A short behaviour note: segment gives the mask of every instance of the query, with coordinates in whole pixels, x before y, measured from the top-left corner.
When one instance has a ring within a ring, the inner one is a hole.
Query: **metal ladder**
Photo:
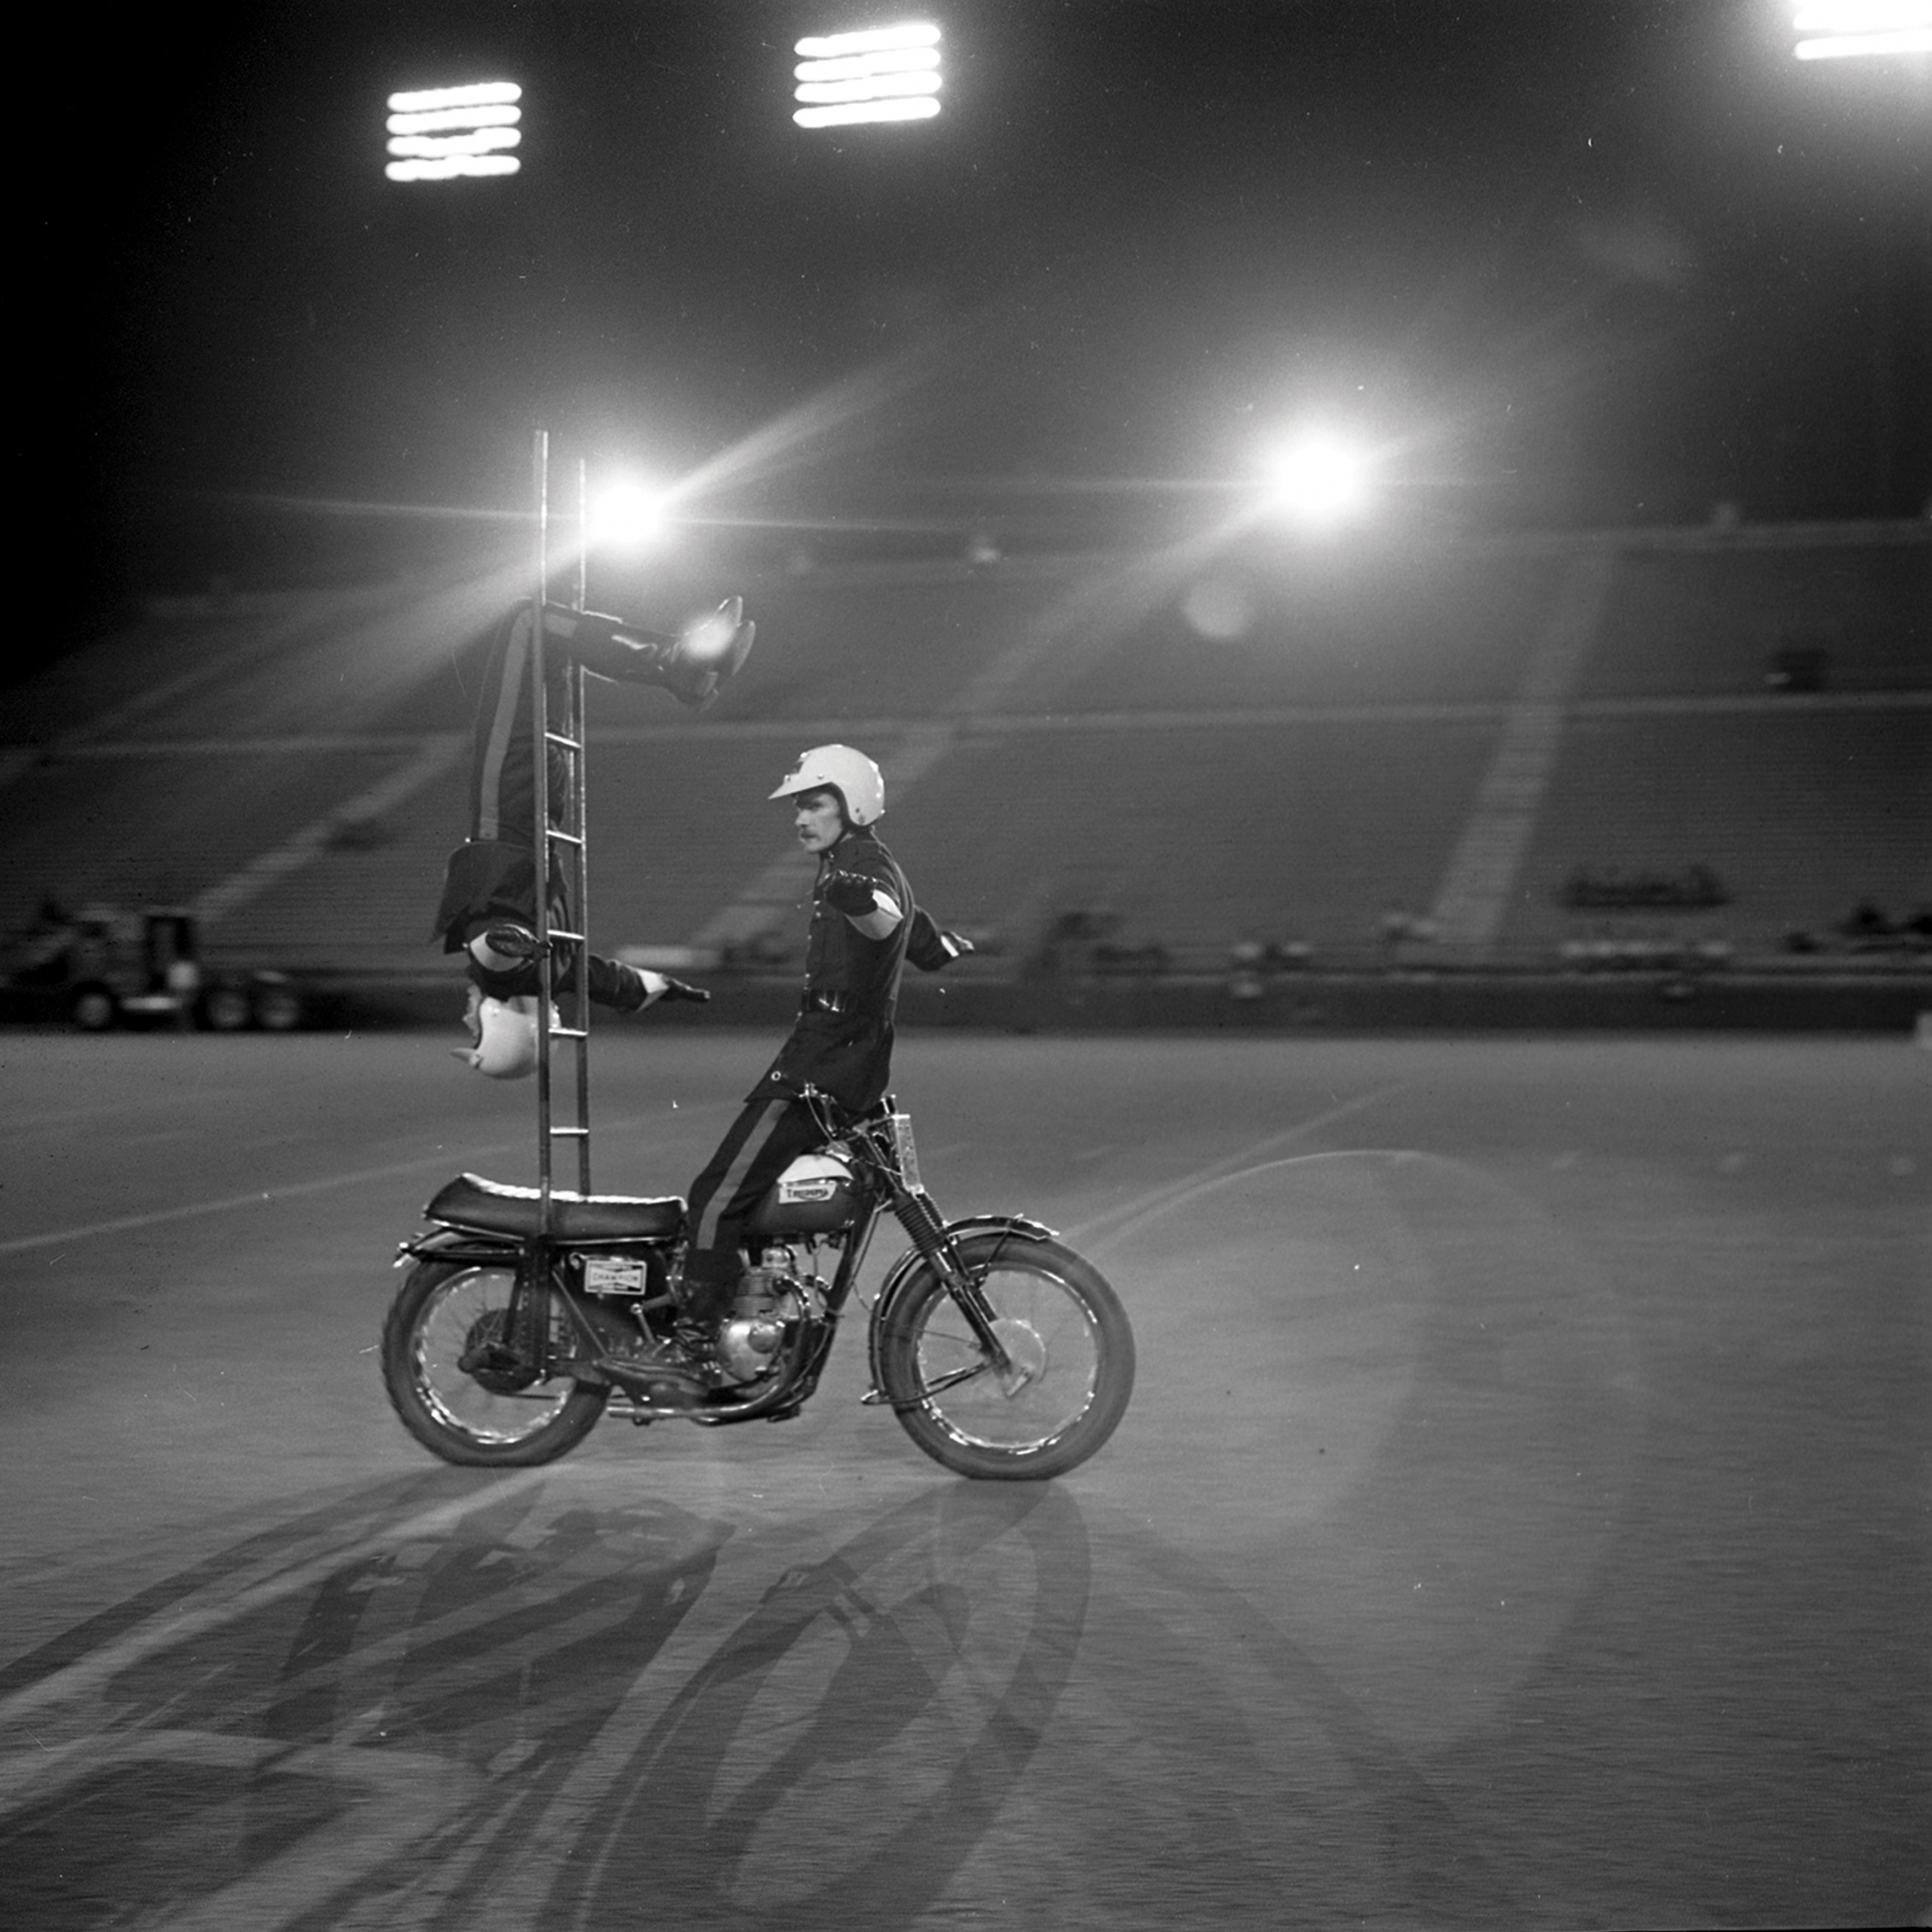
[[[544,614],[549,580],[549,463],[548,432],[535,432],[534,457],[537,551],[531,668],[534,835],[538,985],[537,1075],[540,1226],[546,1238],[553,1232],[554,1171],[558,1143],[573,1142],[577,1152],[577,1192],[586,1196],[591,1192],[589,1058],[589,994],[585,678],[581,665],[573,661],[564,685],[563,716],[551,718]],[[574,1075],[574,1118],[559,1123],[552,1072],[553,1045],[568,1041]],[[574,947],[568,986],[572,1010],[571,1024],[558,1023],[552,940]],[[560,847],[564,854],[565,901],[572,922],[568,928],[552,924],[549,885],[554,856]],[[562,823],[551,820],[550,761],[553,754],[561,757],[567,774]],[[572,609],[586,608],[586,545],[580,542]],[[585,470],[580,461],[577,478],[580,537],[585,531]]]

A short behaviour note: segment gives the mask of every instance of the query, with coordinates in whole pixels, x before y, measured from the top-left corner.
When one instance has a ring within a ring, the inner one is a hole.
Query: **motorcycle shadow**
[[[658,1501],[608,1506],[580,1480],[544,1471],[507,1478],[452,1471],[379,1484],[237,1545],[99,1614],[16,1665],[4,1680],[11,1746],[0,1761],[0,1853],[26,1919],[45,1928],[168,1922],[529,1925],[607,1922],[639,1906],[707,1925],[833,1916],[851,1926],[901,1925],[940,1891],[1022,1774],[1064,1688],[1087,1616],[1091,1564],[1078,1506],[1062,1487],[940,1483],[896,1503],[852,1534],[850,1509],[752,1528]]]

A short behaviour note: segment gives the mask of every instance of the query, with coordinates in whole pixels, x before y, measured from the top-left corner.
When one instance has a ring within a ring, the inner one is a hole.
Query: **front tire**
[[[1131,1325],[1113,1289],[1097,1269],[1065,1245],[989,1231],[961,1239],[958,1251],[993,1309],[995,1327],[1014,1361],[1004,1374],[985,1365],[977,1340],[934,1270],[922,1263],[880,1315],[876,1346],[881,1384],[907,1432],[923,1451],[951,1470],[980,1480],[1042,1480],[1062,1475],[1088,1459],[1108,1441],[1129,1405],[1136,1368]]]
[[[447,1462],[470,1466],[526,1466],[549,1463],[576,1446],[595,1424],[608,1398],[609,1388],[555,1377],[515,1386],[517,1377],[486,1374],[488,1383],[458,1366],[459,1358],[481,1341],[500,1340],[506,1327],[515,1269],[429,1260],[417,1262],[407,1275],[385,1322],[381,1350],[385,1388],[402,1423],[421,1444]]]

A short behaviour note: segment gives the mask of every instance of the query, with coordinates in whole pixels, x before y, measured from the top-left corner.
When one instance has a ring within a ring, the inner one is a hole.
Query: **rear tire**
[[[557,1377],[515,1388],[513,1377],[490,1387],[457,1365],[460,1357],[479,1340],[502,1334],[514,1281],[514,1269],[425,1260],[411,1266],[385,1321],[381,1352],[385,1386],[398,1417],[419,1442],[447,1462],[469,1466],[527,1466],[551,1462],[577,1445],[594,1426],[608,1400],[609,1388]]]
[[[949,1469],[979,1480],[1042,1480],[1063,1474],[1092,1457],[1112,1435],[1129,1404],[1135,1375],[1135,1349],[1129,1319],[1111,1286],[1097,1269],[1066,1246],[989,1231],[962,1239],[959,1252],[993,1308],[996,1327],[1016,1365],[1004,1377],[986,1367],[946,1387],[933,1386],[983,1361],[971,1331],[934,1270],[923,1263],[880,1314],[876,1349],[881,1386],[908,1434],[923,1451]]]

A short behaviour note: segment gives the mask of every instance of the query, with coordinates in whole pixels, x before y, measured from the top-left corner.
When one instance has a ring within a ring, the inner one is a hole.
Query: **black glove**
[[[823,895],[826,903],[842,914],[861,917],[877,909],[873,884],[869,880],[852,875],[833,873],[827,881]]]
[[[622,991],[611,1001],[616,1011],[627,1014],[637,1014],[654,1001],[654,989],[662,986],[654,995],[656,1001],[661,1002],[683,1000],[703,1003],[710,1001],[711,993],[654,971],[648,971],[626,963],[619,963],[616,968]]]

